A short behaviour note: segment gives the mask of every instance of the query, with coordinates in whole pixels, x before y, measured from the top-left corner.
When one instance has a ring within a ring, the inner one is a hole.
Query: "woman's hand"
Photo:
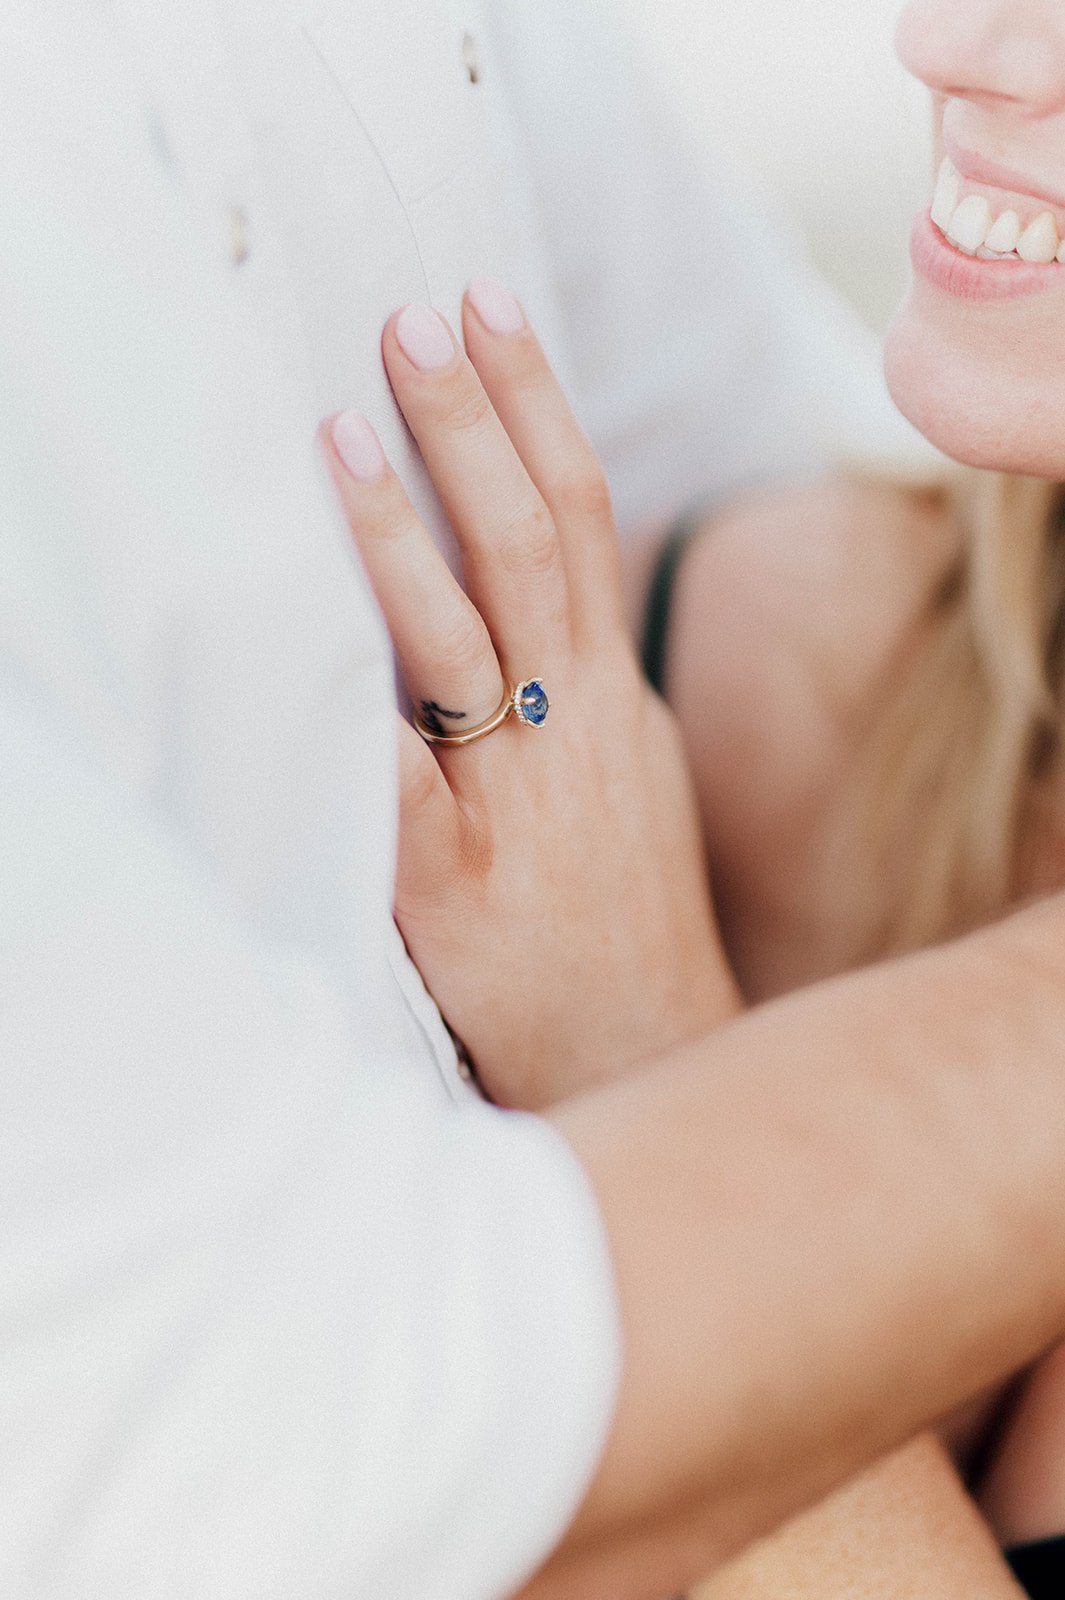
[[[719,1024],[739,1007],[713,922],[691,786],[671,714],[641,679],[624,624],[615,529],[602,473],[515,301],[496,286],[481,284],[468,296],[463,312],[467,359],[444,321],[426,307],[408,307],[386,326],[382,347],[392,386],[457,534],[469,597],[446,567],[364,419],[345,412],[325,429],[328,455],[344,506],[392,635],[411,697],[428,731],[457,734],[491,718],[515,684],[540,678],[551,702],[543,728],[524,726],[514,714],[487,736],[465,745],[427,744],[406,722],[400,727],[401,827],[395,914],[412,955],[449,1024],[468,1046],[488,1095],[502,1103],[537,1108],[648,1060]]]

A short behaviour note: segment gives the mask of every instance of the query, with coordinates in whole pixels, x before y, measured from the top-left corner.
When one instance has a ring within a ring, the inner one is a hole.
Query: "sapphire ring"
[[[551,703],[539,677],[519,682],[514,688],[506,687],[500,704],[492,715],[474,726],[461,727],[466,713],[445,711],[433,702],[427,702],[413,714],[414,726],[423,739],[432,744],[452,746],[468,745],[486,737],[504,724],[512,715],[525,726],[542,729],[547,719]]]
[[[517,719],[526,726],[540,728],[545,724],[550,707],[550,703],[542,681],[538,677],[518,684],[513,692],[511,703]]]

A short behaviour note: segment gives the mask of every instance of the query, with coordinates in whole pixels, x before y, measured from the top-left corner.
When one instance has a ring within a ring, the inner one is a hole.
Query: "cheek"
[[[885,369],[889,390],[902,413],[943,452],[966,465],[1065,481],[1065,303],[1059,317],[1045,307],[1030,312],[1013,308],[1007,317],[943,309],[918,286],[895,318],[886,342]]]

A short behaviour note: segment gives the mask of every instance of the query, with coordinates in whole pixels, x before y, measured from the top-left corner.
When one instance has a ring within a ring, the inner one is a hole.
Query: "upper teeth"
[[[1007,254],[1016,250],[1022,231],[1019,217],[1016,211],[1010,209],[1002,213],[992,225],[984,242],[989,250],[999,253]]]
[[[1046,209],[1023,229],[1017,211],[1006,209],[995,219],[987,198],[976,193],[960,198],[961,179],[950,160],[945,159],[940,169],[931,210],[932,221],[961,251],[986,257],[1011,257],[1035,264],[1065,263],[1065,241],[1060,237],[1056,218]]]

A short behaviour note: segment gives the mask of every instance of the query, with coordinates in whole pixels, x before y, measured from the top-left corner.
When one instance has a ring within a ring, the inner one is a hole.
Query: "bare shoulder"
[[[771,811],[789,809],[818,791],[844,756],[858,719],[954,553],[956,534],[940,499],[933,494],[886,482],[841,478],[810,486],[774,491],[736,503],[704,528],[685,558],[676,594],[668,664],[670,698],[681,720],[698,778],[711,804],[736,799],[750,816],[753,779],[761,782],[759,804]]]
[[[954,554],[955,536],[949,519],[936,495],[885,481],[839,478],[815,485],[777,490],[733,504],[704,528],[687,558],[678,590],[671,672],[684,673],[686,653],[700,635],[708,645],[707,630],[728,635],[729,649],[750,675],[752,688],[798,668],[820,684],[820,693],[843,704],[861,699]]]

